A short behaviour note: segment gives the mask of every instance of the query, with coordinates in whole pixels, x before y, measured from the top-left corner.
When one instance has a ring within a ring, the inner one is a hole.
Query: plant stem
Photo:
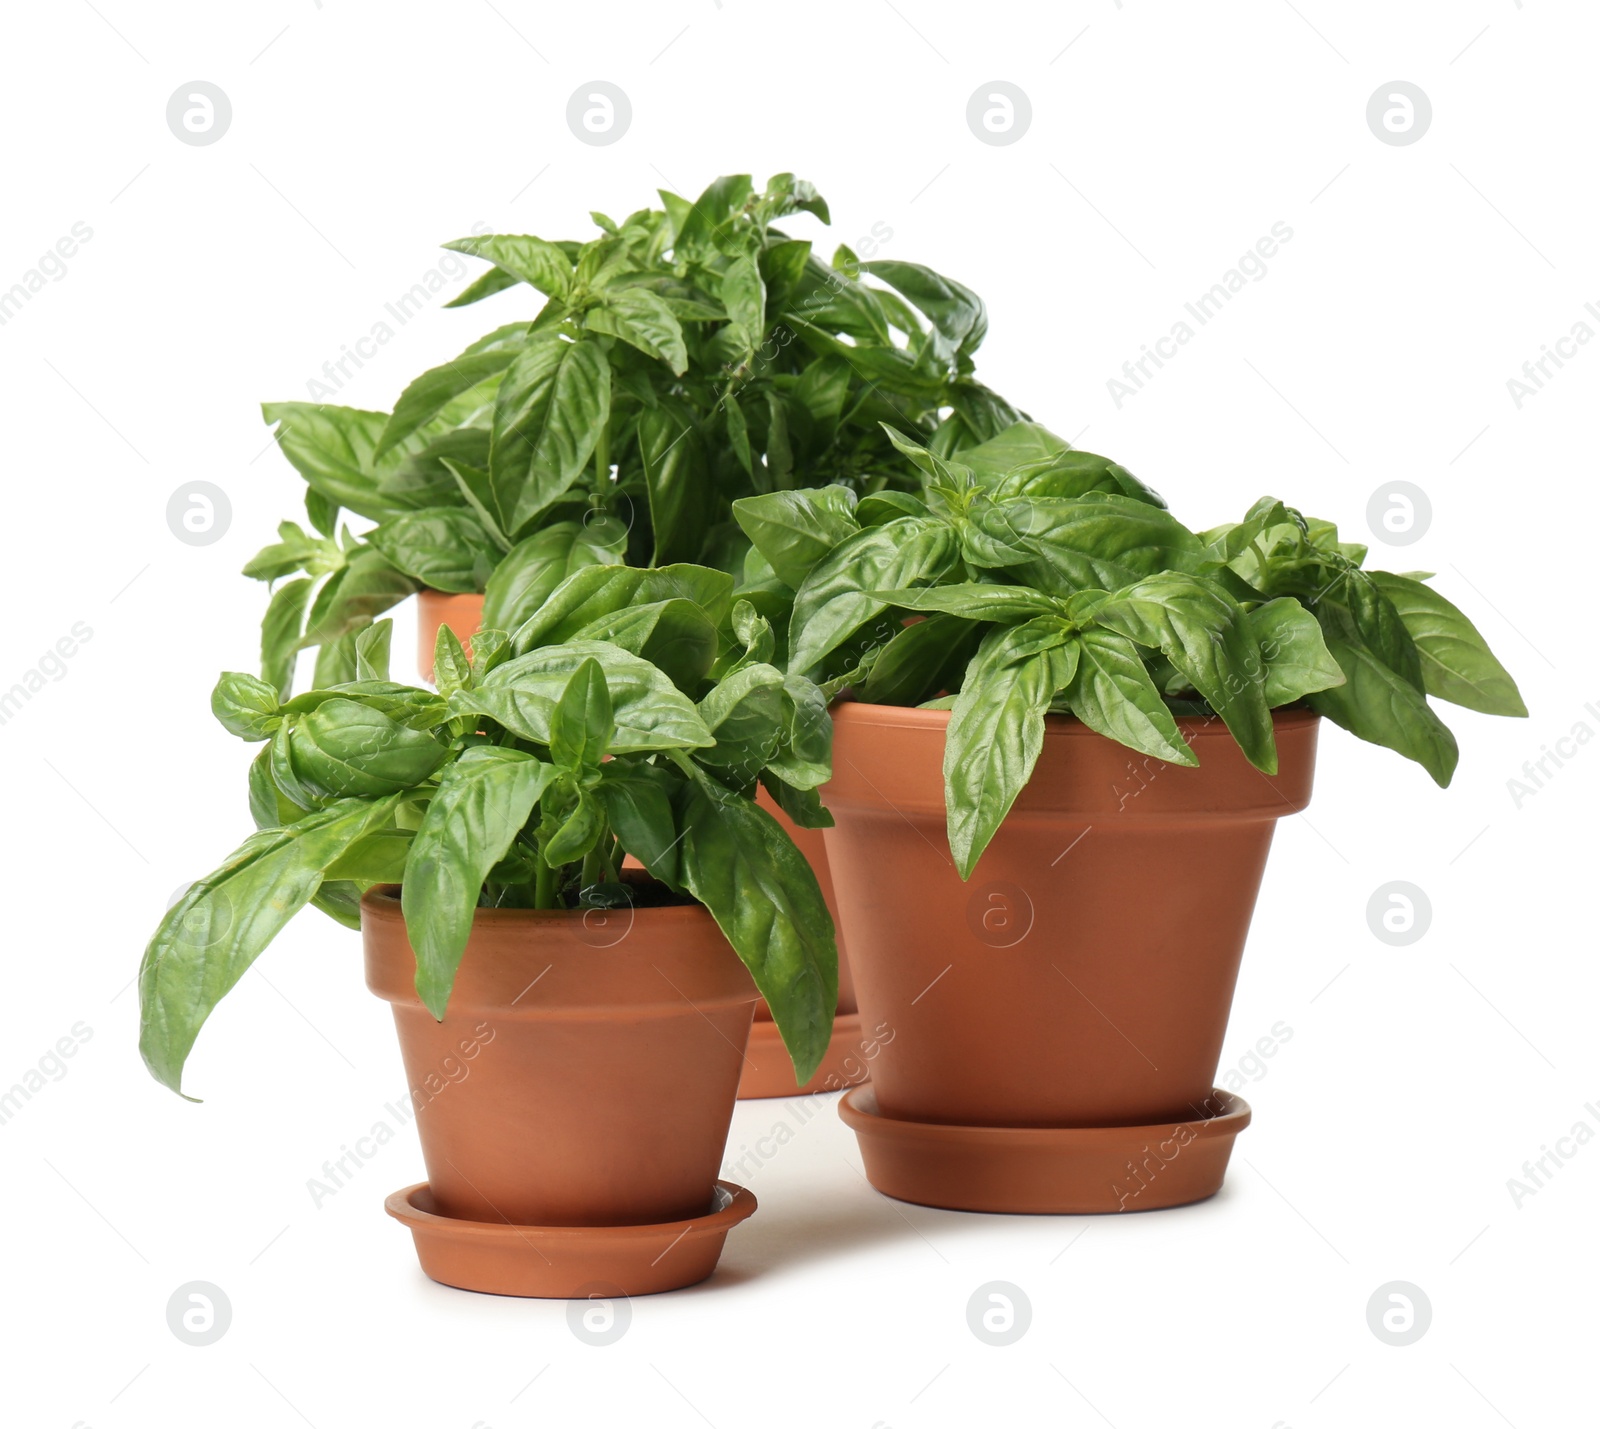
[[[541,853],[535,853],[535,868],[536,878],[534,907],[540,909],[552,909],[558,906],[558,891],[556,883],[556,871],[549,866]]]

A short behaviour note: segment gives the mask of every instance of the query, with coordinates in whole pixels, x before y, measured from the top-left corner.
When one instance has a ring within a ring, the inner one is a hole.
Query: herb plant
[[[571,574],[517,631],[479,633],[470,659],[448,628],[438,633],[435,692],[388,680],[389,620],[377,621],[354,638],[355,678],[283,700],[272,684],[247,674],[223,674],[211,700],[218,720],[235,735],[263,746],[249,769],[249,806],[258,830],[170,909],[141,963],[142,1051],[152,1074],[174,1090],[203,1021],[293,915],[309,902],[349,926],[359,926],[359,897],[374,884],[399,883],[421,1001],[442,1018],[477,908],[611,908],[631,901],[619,867],[629,853],[671,892],[704,904],[751,972],[805,1081],[829,1044],[838,989],[833,927],[812,870],[781,826],[753,800],[763,783],[797,822],[814,827],[831,822],[814,792],[830,773],[831,726],[821,691],[772,665],[773,631],[747,602],[733,602],[731,576],[699,566],[677,565],[647,571],[612,565]]]
[[[297,651],[318,646],[318,685],[352,679],[356,633],[417,588],[486,593],[485,626],[512,630],[571,572],[592,564],[696,562],[737,572],[749,545],[727,512],[737,496],[838,483],[861,495],[907,481],[880,423],[890,422],[943,452],[993,437],[1019,415],[971,374],[988,323],[982,302],[965,287],[912,262],[865,260],[841,246],[828,264],[774,225],[800,211],[829,222],[829,208],[810,183],[780,173],[759,193],[745,174],[718,178],[693,202],[662,191],[662,209],[641,209],[620,223],[595,212],[598,236],[584,243],[515,235],[471,237],[444,245],[494,265],[447,306],[469,305],[508,289],[542,295],[535,315],[499,327],[408,385],[390,414],[302,401],[263,406],[283,452],[306,481],[307,530],[293,521],[244,570],[276,586],[262,625],[262,678],[287,697]],[[339,528],[342,510],[376,523],[362,538]]]
[[[1047,713],[1064,713],[1143,754],[1184,766],[1198,762],[1174,716],[1219,716],[1257,769],[1276,771],[1272,709],[1301,701],[1349,731],[1419,762],[1440,786],[1448,784],[1458,759],[1456,740],[1429,703],[1429,695],[1493,715],[1527,714],[1515,684],[1465,615],[1426,584],[1428,575],[1365,571],[1366,547],[1341,541],[1332,522],[1306,518],[1274,497],[1263,498],[1239,521],[1196,534],[1169,513],[1162,498],[1113,461],[1072,447],[1036,424],[1020,423],[950,459],[891,433],[922,478],[919,493],[885,492],[860,498],[840,487],[759,495],[736,502],[736,516],[792,601],[787,665],[870,702],[950,708],[945,763],[950,849],[966,879],[1029,778],[1041,749]]]

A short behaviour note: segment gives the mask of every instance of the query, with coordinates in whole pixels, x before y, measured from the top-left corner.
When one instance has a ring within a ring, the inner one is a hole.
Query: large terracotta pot
[[[367,986],[391,1003],[427,1169],[432,1209],[445,1218],[526,1226],[636,1226],[701,1218],[711,1209],[757,992],[749,974],[706,910],[698,905],[645,907],[603,915],[561,911],[479,910],[443,1021],[436,1022],[414,991],[415,962],[396,890],[374,890],[361,903]]]
[[[764,1000],[758,1003],[738,1094],[742,1098],[764,1098],[840,1090],[866,1080],[869,1040],[863,1038],[849,963],[839,931],[839,1000],[833,1037],[825,1057],[812,1078],[803,1087],[796,1084],[793,1067]],[[480,626],[484,596],[477,594],[453,595],[425,589],[418,596],[418,666],[425,680],[432,681],[434,648],[440,626],[447,625],[465,645]],[[822,831],[801,829],[791,823],[762,790],[758,801],[783,825],[813,868],[838,930],[839,923]]]
[[[1275,714],[1280,773],[1270,778],[1251,767],[1220,720],[1180,719],[1200,765],[1192,770],[1145,758],[1067,718],[1050,717],[1035,774],[966,883],[949,858],[942,768],[947,712],[844,703],[836,707],[834,777],[823,793],[838,822],[825,835],[843,925],[855,952],[856,987],[864,1023],[885,1031],[872,1067],[876,1115],[886,1119],[976,1127],[1147,1127],[1207,1116],[1237,973],[1276,819],[1305,808],[1311,791],[1318,717],[1305,711]]]

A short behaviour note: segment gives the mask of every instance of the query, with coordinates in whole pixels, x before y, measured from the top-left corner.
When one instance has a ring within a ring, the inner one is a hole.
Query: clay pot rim
[[[876,1089],[868,1082],[848,1090],[839,1105],[840,1117],[859,1134],[865,1129],[883,1138],[929,1142],[966,1150],[1038,1148],[1042,1150],[1168,1137],[1181,1127],[1191,1128],[1197,1137],[1235,1136],[1250,1124],[1252,1113],[1249,1104],[1237,1095],[1214,1087],[1210,1099],[1224,1107],[1218,1115],[1126,1125],[1071,1127],[1013,1126],[978,1126],[924,1121],[886,1115],[878,1107]]]
[[[426,1230],[456,1238],[482,1239],[527,1245],[530,1234],[547,1241],[595,1241],[658,1240],[667,1232],[680,1231],[680,1237],[720,1233],[750,1217],[759,1206],[753,1192],[735,1183],[718,1178],[713,1184],[713,1195],[718,1203],[701,1216],[673,1221],[627,1225],[569,1225],[549,1226],[518,1224],[507,1221],[481,1221],[444,1215],[417,1205],[418,1196],[429,1191],[429,1182],[419,1182],[392,1192],[384,1202],[387,1214],[415,1230]]]
[[[560,925],[581,919],[588,913],[605,910],[563,908],[555,909],[476,908],[474,912],[474,923],[509,925]],[[634,919],[645,915],[653,922],[699,922],[712,917],[703,903],[692,902],[636,906],[630,909]],[[361,898],[362,909],[383,920],[395,920],[404,923],[400,884],[374,884]]]
[[[829,705],[833,721],[912,730],[944,730],[952,714],[949,710],[929,710],[916,707],[876,704],[851,698],[840,698]],[[1045,716],[1047,737],[1106,739],[1073,715],[1049,714]],[[1233,739],[1220,715],[1208,715],[1175,715],[1174,719],[1181,730],[1194,732],[1194,736]],[[1299,704],[1275,708],[1271,712],[1275,728],[1297,728],[1316,724],[1322,717],[1316,712]]]

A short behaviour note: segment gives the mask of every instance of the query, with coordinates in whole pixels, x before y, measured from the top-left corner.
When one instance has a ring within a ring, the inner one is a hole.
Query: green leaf
[[[783,583],[798,589],[815,566],[827,553],[861,529],[854,515],[855,495],[848,487],[832,486],[779,491],[736,499],[732,505],[733,515],[743,530]]]
[[[638,453],[643,469],[649,505],[655,563],[661,564],[698,557],[703,547],[714,498],[702,443],[686,415],[663,404],[640,414],[637,431]]]
[[[500,527],[513,541],[524,534],[525,528],[571,487],[583,472],[607,424],[610,411],[610,367],[596,342],[568,341],[553,331],[534,337],[503,378],[495,406],[489,471]]]
[[[572,673],[588,658],[595,658],[604,670],[613,708],[614,729],[610,748],[614,754],[668,749],[709,747],[714,741],[693,705],[657,667],[612,645],[591,641],[570,641],[565,644],[540,648],[506,662],[483,677],[476,688],[456,692],[449,700],[450,713],[488,716],[521,738],[548,746],[552,713]]]
[[[1116,593],[1095,612],[1095,621],[1142,645],[1157,648],[1221,716],[1252,763],[1267,774],[1276,773],[1277,765],[1272,718],[1264,690],[1264,669],[1257,642],[1239,605],[1214,585],[1198,577],[1171,571],[1149,577]]]
[[[445,243],[442,247],[493,262],[497,268],[552,298],[566,300],[569,295],[572,281],[572,264],[557,246],[539,238],[522,235],[490,235],[469,237]],[[459,306],[470,300],[464,292],[450,306]],[[471,301],[488,294],[479,292]]]
[[[333,503],[374,520],[381,520],[401,508],[381,493],[373,469],[375,448],[389,419],[388,414],[314,403],[284,402],[262,404],[264,421],[277,425],[276,441],[283,453],[311,487]]]
[[[679,866],[680,839],[669,790],[681,782],[675,771],[662,769],[654,765],[615,760],[607,762],[601,769],[601,782],[595,791],[607,819],[624,852],[638,859],[654,876],[674,889],[682,887]]]
[[[156,1080],[181,1094],[182,1070],[201,1027],[217,1003],[238,981],[287,922],[317,892],[327,868],[368,831],[390,816],[396,800],[343,800],[283,828],[268,829],[249,836],[219,869],[194,883],[166,914],[144,953],[139,976],[141,1011],[140,1051]]]
[[[1440,787],[1448,786],[1460,755],[1454,736],[1429,706],[1423,693],[1364,645],[1327,621],[1322,626],[1327,647],[1345,675],[1344,684],[1306,696],[1314,710],[1366,741],[1387,747],[1421,764]]]
[[[1124,636],[1108,630],[1089,629],[1079,635],[1079,658],[1075,676],[1065,691],[1065,703],[1072,713],[1095,731],[1140,752],[1187,767],[1198,764],[1141,659],[1136,646]]]
[[[395,568],[376,547],[362,546],[352,553],[346,565],[322,584],[308,614],[302,644],[308,646],[326,644],[362,628],[417,590],[417,581]],[[338,683],[318,675],[318,684]],[[350,653],[350,667],[353,671],[353,648]]]
[[[983,302],[971,290],[919,264],[892,260],[860,263],[860,268],[894,287],[926,315],[933,326],[935,348],[945,361],[952,362],[960,354],[969,354],[980,345],[987,331],[987,318]]]
[[[225,672],[218,680],[211,697],[212,712],[225,729],[245,741],[256,742],[270,738],[281,722],[278,691],[269,683],[246,674]]]
[[[434,683],[442,696],[447,697],[457,690],[471,686],[474,677],[471,663],[463,645],[448,624],[441,623],[436,636],[433,661]]]
[[[663,361],[675,375],[682,376],[689,365],[681,324],[666,301],[656,293],[642,287],[627,287],[609,290],[604,303],[589,310],[584,318],[587,329],[620,338],[648,356]]]
[[[1024,587],[975,583],[959,583],[898,591],[870,591],[866,593],[900,609],[947,613],[975,621],[1019,622],[1035,615],[1062,613],[1062,601]]]
[[[539,608],[568,576],[587,567],[617,564],[623,559],[628,530],[614,518],[596,515],[593,520],[556,522],[523,539],[500,561],[487,583],[483,617],[485,628],[516,630]]]
[[[766,328],[765,310],[766,291],[756,260],[749,256],[741,256],[730,263],[721,276],[718,296],[731,321],[741,329],[746,347],[752,349],[759,344]]]
[[[881,648],[858,692],[860,699],[875,704],[916,705],[936,691],[959,687],[963,671],[975,651],[983,627],[957,616],[937,613],[901,629]]]
[[[493,267],[483,273],[454,298],[442,305],[448,309],[465,307],[500,292],[518,285],[521,280],[515,275],[501,268]]]
[[[542,847],[542,856],[552,869],[583,859],[598,843],[605,830],[603,808],[597,799],[586,790],[580,790],[571,810]]]
[[[300,648],[306,613],[315,584],[309,576],[286,583],[274,592],[263,618],[261,630],[261,678],[276,688],[280,696],[286,698],[292,690],[295,656]]]
[[[847,641],[857,629],[883,612],[888,604],[865,591],[905,589],[920,581],[936,579],[946,573],[958,557],[958,539],[952,526],[933,518],[905,517],[861,531],[842,542],[812,568],[796,595],[791,630],[790,672],[803,674]]]
[[[960,876],[966,880],[1031,776],[1043,743],[1046,713],[1056,693],[1072,681],[1077,663],[1078,647],[1070,642],[1011,661],[1003,656],[1007,632],[998,632],[985,642],[987,658],[980,654],[981,675],[966,680],[954,703],[947,732],[944,759],[949,844]]]
[[[447,749],[427,731],[412,728],[369,704],[345,698],[329,698],[295,721],[289,731],[289,758],[295,777],[320,797],[339,796],[377,797],[412,788],[426,780],[447,758]]]
[[[474,512],[456,507],[440,507],[401,514],[372,529],[366,538],[396,568],[428,588],[457,594],[482,590],[500,554]]]
[[[1294,702],[1308,694],[1343,683],[1344,675],[1327,649],[1317,619],[1295,599],[1284,596],[1250,611],[1247,618],[1251,634],[1257,641],[1265,668],[1264,693],[1268,705],[1274,708]]]
[[[1417,579],[1383,572],[1370,572],[1370,578],[1393,605],[1418,649],[1425,693],[1482,713],[1510,717],[1527,717],[1527,708],[1512,677],[1495,657],[1476,628],[1458,608]]]
[[[564,769],[576,772],[598,766],[608,750],[612,726],[612,709],[604,672],[597,661],[591,658],[583,661],[571,675],[551,714],[549,746],[553,760]]]
[[[374,623],[358,633],[355,639],[355,650],[358,681],[388,681],[391,654],[392,620],[385,618]]]
[[[505,371],[515,359],[519,348],[507,346],[486,351],[466,352],[439,367],[431,369],[412,381],[401,394],[373,452],[374,460],[380,458],[435,417],[456,398]]]
[[[680,597],[630,606],[602,616],[582,627],[570,638],[608,642],[641,657],[664,672],[677,687],[687,692],[696,691],[708,674],[716,658],[719,646],[718,628],[706,611],[694,602]]]
[[[721,789],[702,776],[680,785],[678,820],[682,830],[680,869],[683,884],[709,911],[751,973],[772,1014],[794,1064],[797,1086],[813,1075],[830,1043],[838,995],[837,958],[832,922],[811,867],[775,820],[751,801]]]
[[[1068,595],[1083,589],[1115,590],[1146,576],[1175,567],[1201,550],[1197,538],[1161,508],[1123,496],[1095,493],[1076,498],[1026,497],[1006,499],[974,507],[971,524],[980,544],[967,553],[980,564],[1007,569],[1010,575],[1052,595]]]
[[[401,896],[407,934],[417,957],[416,991],[436,1019],[443,1019],[455,975],[468,941],[485,878],[507,852],[556,772],[552,766],[518,750],[484,746],[468,750],[446,769],[412,842]]]
[[[717,743],[700,754],[700,763],[735,773],[745,785],[753,784],[783,743],[786,707],[783,673],[769,664],[747,664],[721,681],[699,702],[698,711]]]

